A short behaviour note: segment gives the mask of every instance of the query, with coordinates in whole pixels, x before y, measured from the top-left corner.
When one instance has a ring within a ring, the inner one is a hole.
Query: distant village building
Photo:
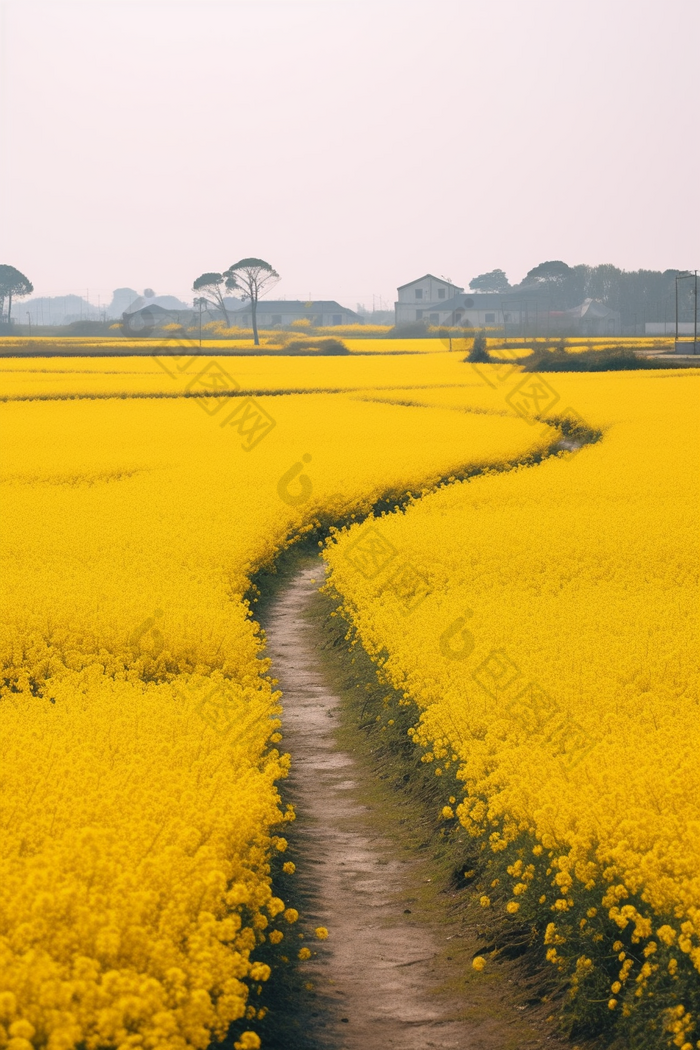
[[[198,320],[198,315],[193,309],[179,310],[166,309],[157,304],[140,306],[138,302],[133,305],[137,308],[126,310],[122,315],[122,334],[138,337],[146,336],[155,329],[162,328],[169,325],[176,325],[183,329],[195,325]]]
[[[430,312],[435,312],[456,294],[465,290],[448,281],[430,274],[426,274],[421,278],[400,286],[397,290],[397,300],[395,304],[395,324],[400,324],[412,322],[418,320],[428,320]]]
[[[500,295],[491,293],[465,293],[464,288],[429,273],[420,278],[397,288],[398,299],[395,305],[395,321],[397,325],[421,320],[433,326],[470,326],[475,328],[495,326],[502,327],[505,322]]]
[[[313,327],[329,327],[364,323],[364,319],[354,311],[344,307],[335,301],[259,300],[257,307],[257,323],[260,328],[283,328],[289,326],[295,321],[307,319]],[[251,304],[247,302],[244,306],[229,312],[232,325],[247,328],[252,326]]]
[[[259,300],[257,307],[257,326],[262,329],[284,328],[291,326],[292,322],[307,319],[312,327],[328,327],[364,323],[364,318],[354,311],[342,306],[335,301]],[[151,305],[140,299],[122,315],[125,330],[133,334],[142,334],[149,330],[171,324],[177,324],[185,328],[199,325],[199,308],[189,308],[184,310],[166,309],[156,304]],[[252,325],[251,307],[249,302],[242,305],[239,299],[226,298],[225,302],[231,326],[249,329]],[[206,324],[213,320],[224,322],[223,312],[211,304],[205,304],[202,320]]]
[[[567,328],[575,335],[588,336],[620,335],[621,327],[621,320],[620,313],[609,308],[603,303],[588,297],[578,306],[570,309],[560,314],[554,313],[549,314],[553,321],[560,320],[565,335]]]
[[[559,335],[601,336],[621,334],[620,314],[610,309],[601,302],[590,298],[574,308],[563,311],[551,311],[547,292],[534,287],[518,289],[503,293],[465,292],[464,288],[429,273],[422,277],[399,287],[395,310],[395,323],[399,325],[414,322],[423,322],[434,327],[448,327],[495,328],[508,337]]]
[[[549,297],[546,291],[526,288],[521,291],[516,290],[502,295],[504,323],[502,328],[506,337],[556,336],[573,337],[615,336],[621,334],[621,318],[619,312],[612,310],[600,301],[588,298],[578,305],[567,310],[559,311],[550,309]]]

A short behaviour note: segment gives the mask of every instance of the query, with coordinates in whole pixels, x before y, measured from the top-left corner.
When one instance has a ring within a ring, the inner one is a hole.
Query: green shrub
[[[318,338],[302,336],[285,341],[282,345],[285,352],[291,354],[307,354],[314,353],[320,355],[348,355],[350,351],[342,340],[335,338]]]
[[[475,335],[471,349],[464,360],[468,362],[479,363],[487,363],[491,361],[487,347],[487,340],[485,332],[482,330]]]
[[[648,358],[637,354],[629,347],[612,347],[599,350],[587,350],[579,352],[568,352],[562,347],[551,349],[536,347],[532,355],[519,362],[527,372],[573,372],[584,371],[591,372],[621,370],[635,370],[661,368],[680,368],[679,363],[656,358]]]
[[[412,322],[406,322],[395,326],[386,333],[386,338],[395,339],[428,338],[438,337],[437,332],[429,332],[428,322],[420,319]]]
[[[64,331],[66,335],[94,337],[103,336],[108,336],[110,333],[111,322],[102,322],[94,320],[78,320],[62,327],[62,334]]]

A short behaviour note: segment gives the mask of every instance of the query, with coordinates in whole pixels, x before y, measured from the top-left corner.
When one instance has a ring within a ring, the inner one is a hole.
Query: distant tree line
[[[549,311],[562,311],[575,307],[587,298],[599,300],[611,309],[620,312],[622,326],[642,325],[645,321],[673,321],[675,314],[675,277],[683,271],[671,269],[662,272],[651,270],[625,271],[611,264],[592,266],[582,264],[570,266],[559,259],[542,263],[530,270],[520,284],[510,285],[504,270],[497,269],[473,278],[469,284],[470,290],[484,292],[541,294],[546,300]],[[679,316],[681,320],[691,320],[694,312],[693,281],[682,281],[679,285]]]

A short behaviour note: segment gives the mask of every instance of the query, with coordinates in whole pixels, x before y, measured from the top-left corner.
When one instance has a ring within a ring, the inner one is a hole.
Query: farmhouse
[[[134,305],[135,309],[127,309],[122,315],[122,333],[137,336],[144,336],[155,329],[174,324],[182,327],[186,327],[196,324],[198,315],[193,309],[181,310],[166,309],[157,304],[143,306],[137,301]]]
[[[429,318],[429,314],[436,311],[457,294],[464,291],[462,287],[457,286],[445,278],[438,278],[431,274],[426,274],[421,278],[400,286],[397,290],[398,299],[395,305],[395,318],[396,324],[406,323]]]
[[[315,327],[326,327],[364,323],[364,319],[354,311],[342,306],[335,301],[259,300],[257,308],[257,326],[263,329],[288,327],[295,321],[306,319]],[[167,310],[158,305],[144,305],[141,299],[134,310],[130,309],[123,314],[123,321],[129,331],[134,334],[173,323],[186,327],[195,326],[199,323],[198,309],[176,310]],[[228,298],[224,300],[231,325],[235,327],[248,328],[252,326],[251,306],[249,302],[243,305],[239,299]],[[211,303],[204,306],[204,321],[218,320],[223,321],[223,313]]]
[[[457,325],[477,327],[501,326],[511,318],[504,317],[500,295],[487,293],[465,293],[463,287],[457,286],[446,279],[427,274],[422,277],[398,288],[398,299],[395,305],[396,324],[424,321],[431,325]]]
[[[259,300],[257,308],[257,325],[262,328],[273,328],[290,326],[293,321],[308,319],[314,327],[325,327],[364,323],[362,317],[354,311],[344,307],[334,301]],[[250,303],[229,312],[232,325],[247,328],[251,326],[252,320]]]

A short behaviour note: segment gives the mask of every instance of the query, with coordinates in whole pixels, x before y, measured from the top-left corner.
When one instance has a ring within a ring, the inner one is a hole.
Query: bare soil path
[[[373,817],[360,783],[363,771],[358,757],[337,743],[341,700],[328,680],[319,650],[318,630],[308,613],[323,578],[323,565],[318,558],[306,563],[277,591],[263,618],[272,670],[283,691],[284,747],[292,754],[292,771],[286,796],[292,798],[299,815],[293,834],[300,859],[298,877],[309,904],[305,918],[309,924],[326,926],[331,933],[327,942],[301,940],[319,953],[303,966],[314,986],[313,1004],[304,1023],[308,1045],[330,1050],[414,1050],[431,1047],[441,1050],[483,1050],[560,1045],[553,1033],[541,1040],[524,1021],[523,1006],[501,1007],[503,993],[508,991],[507,974],[491,990],[489,1003],[470,1008],[463,991],[458,994],[444,982],[445,929],[433,929],[416,915],[416,884],[429,882],[425,861],[397,848]]]

